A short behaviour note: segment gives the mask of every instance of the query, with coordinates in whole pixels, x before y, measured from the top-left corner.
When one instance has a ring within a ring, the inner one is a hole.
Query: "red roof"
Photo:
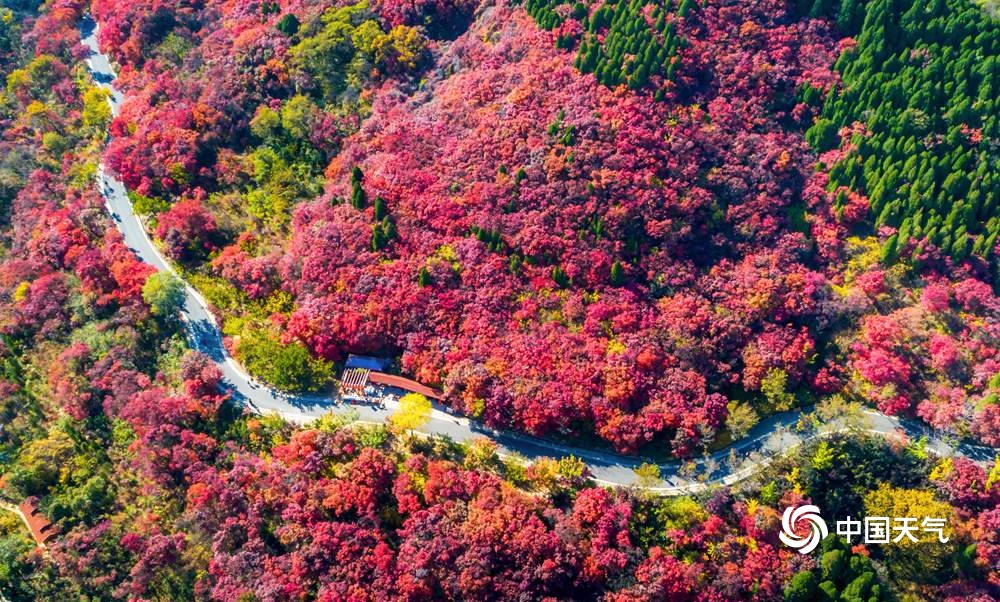
[[[41,513],[33,500],[29,499],[21,503],[19,507],[25,519],[33,537],[38,545],[43,545],[53,538],[55,534],[51,524]]]
[[[421,384],[413,380],[400,376],[373,371],[370,371],[368,380],[373,383],[395,387],[408,391],[421,394],[426,397],[439,400],[443,399],[443,393],[430,387]]]

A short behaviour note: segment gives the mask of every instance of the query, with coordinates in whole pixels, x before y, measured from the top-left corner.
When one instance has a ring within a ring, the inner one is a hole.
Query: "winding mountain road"
[[[193,347],[209,356],[221,369],[224,383],[234,400],[259,413],[277,413],[286,420],[303,424],[329,412],[355,412],[358,420],[379,423],[385,422],[396,408],[395,404],[380,407],[345,403],[332,396],[285,395],[253,379],[224,348],[219,327],[205,299],[185,281],[185,297],[181,316]],[[808,440],[848,428],[843,420],[802,432],[794,428],[803,412],[792,412],[765,418],[744,438],[729,447],[689,463],[673,462],[661,464],[661,482],[655,485],[643,484],[648,491],[664,495],[693,493],[715,484],[731,484],[744,478],[767,463],[771,458]],[[445,436],[462,443],[485,436],[498,443],[500,454],[518,453],[530,461],[542,457],[556,458],[574,456],[583,460],[597,483],[614,486],[635,485],[639,479],[635,469],[645,460],[602,451],[577,448],[542,439],[493,430],[467,418],[454,415],[441,405],[435,405],[429,421],[420,430],[428,435]],[[104,169],[103,163],[97,174],[98,186],[110,214],[126,243],[140,259],[162,272],[177,273],[149,238],[141,221],[134,211],[122,182]],[[983,463],[993,459],[997,451],[986,447],[951,442],[918,424],[867,410],[861,429],[888,436],[905,434],[910,439],[927,436],[927,449],[943,456],[962,455]],[[118,113],[125,96],[114,85],[116,75],[109,59],[98,47],[96,23],[86,16],[80,23],[82,42],[90,51],[86,63],[95,82],[110,92],[109,102],[113,116]]]

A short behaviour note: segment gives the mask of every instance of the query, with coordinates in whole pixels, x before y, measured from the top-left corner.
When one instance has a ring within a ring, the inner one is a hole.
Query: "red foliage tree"
[[[197,199],[186,199],[173,204],[170,209],[158,215],[156,234],[164,243],[166,254],[179,261],[190,261],[202,258],[214,249],[218,232],[214,216],[206,210]]]

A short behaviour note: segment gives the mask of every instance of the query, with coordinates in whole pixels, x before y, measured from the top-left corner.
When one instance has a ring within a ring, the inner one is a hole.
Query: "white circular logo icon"
[[[782,517],[782,532],[778,535],[782,542],[792,548],[796,549],[802,554],[808,554],[815,550],[821,540],[828,536],[828,529],[825,521],[821,518],[819,508],[814,505],[806,505],[799,507],[786,507]],[[806,537],[801,537],[795,533],[794,528],[801,519],[810,522],[810,532]]]

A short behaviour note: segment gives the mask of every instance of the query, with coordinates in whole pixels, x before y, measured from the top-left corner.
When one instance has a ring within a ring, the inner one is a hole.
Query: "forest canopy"
[[[662,600],[992,600],[1000,597],[1000,467],[985,446],[1000,447],[1000,301],[998,297],[998,25],[995,2],[963,0],[382,0],[180,1],[6,2],[0,12],[0,542],[0,595],[11,600],[407,600],[572,599],[622,602]],[[508,429],[574,445],[643,456],[632,487],[605,487],[577,457],[523,459],[486,438],[455,442],[419,433],[438,407],[421,395],[405,396],[387,424],[365,424],[349,413],[322,415],[305,427],[245,408],[180,318],[186,283],[201,292],[218,318],[224,345],[252,375],[286,394],[324,395],[350,353],[386,357],[404,374],[443,392],[443,404],[484,431]],[[778,540],[783,508],[811,503],[832,517],[909,513],[947,517],[949,542],[934,548],[862,545],[833,535],[807,556]],[[94,181],[101,163],[128,187],[128,199],[177,275],[157,272],[128,248]],[[796,433],[817,436],[820,423],[841,420],[844,432],[814,439],[767,462],[739,440],[800,409]],[[101,49],[112,57],[124,103],[115,116],[87,71],[79,27],[86,14],[96,20]],[[936,457],[928,438],[868,436],[865,409],[896,417],[976,456]],[[43,549],[11,508],[22,503],[53,524]],[[718,466],[755,468],[730,486],[707,482]],[[679,477],[699,483],[698,494],[657,497]]]

